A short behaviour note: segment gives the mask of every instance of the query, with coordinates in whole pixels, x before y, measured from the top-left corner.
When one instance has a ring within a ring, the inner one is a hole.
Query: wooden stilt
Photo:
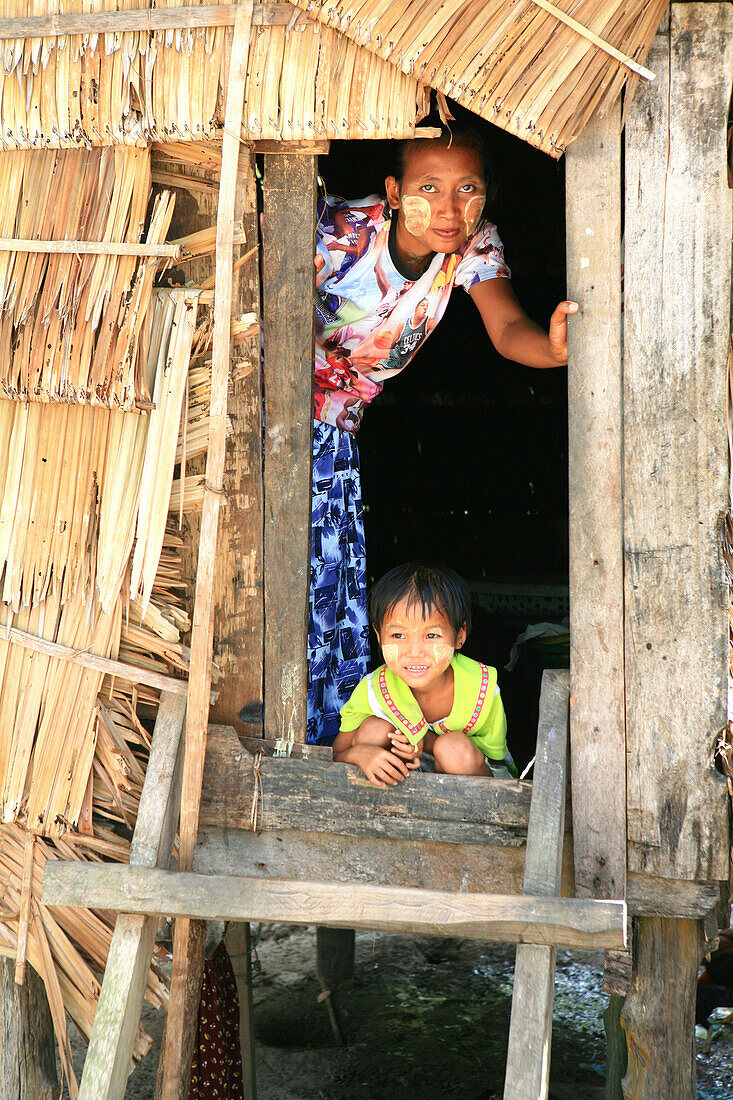
[[[626,1034],[628,1053],[628,1069],[623,1081],[624,1100],[658,1100],[662,1097],[673,1097],[677,1100],[694,1100],[696,1093],[694,1029],[697,972],[703,945],[702,921],[668,919],[656,917],[639,918],[635,923],[635,969],[630,990],[621,1013],[621,1022]]]
[[[18,986],[14,980],[15,965],[13,959],[1,958],[0,963],[0,1097],[4,1100],[57,1100],[60,1094],[56,1070],[55,1045],[51,1016],[42,980],[32,968],[28,970],[23,986]]]
[[[611,996],[603,1017],[606,1037],[606,1076],[604,1100],[623,1100],[622,1079],[627,1070],[627,1051],[625,1035],[621,1023],[621,1013],[624,1003],[624,998],[619,996]]]

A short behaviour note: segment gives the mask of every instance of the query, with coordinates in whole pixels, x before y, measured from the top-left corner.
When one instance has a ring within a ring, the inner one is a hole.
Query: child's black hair
[[[446,616],[456,636],[463,626],[468,634],[471,627],[471,603],[470,592],[467,582],[452,569],[445,567],[436,567],[418,562],[411,562],[391,569],[372,586],[368,596],[368,607],[370,619],[375,629],[380,633],[387,614],[402,600],[406,599],[408,608],[421,606],[423,615],[427,617],[432,610],[439,610]]]

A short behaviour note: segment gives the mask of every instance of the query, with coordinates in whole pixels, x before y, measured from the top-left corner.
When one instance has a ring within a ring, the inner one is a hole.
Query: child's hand
[[[568,352],[567,347],[567,315],[578,313],[579,305],[573,301],[563,301],[557,306],[550,319],[549,330],[549,340],[551,353],[560,365],[567,363]]]
[[[420,765],[420,757],[422,753],[423,743],[421,740],[417,745],[413,745],[401,731],[394,728],[388,734],[391,744],[391,751],[402,760],[404,760],[408,769],[413,770],[419,769]]]
[[[410,770],[404,761],[395,756],[390,750],[367,744],[353,746],[349,753],[349,762],[356,763],[371,784],[384,789],[388,785],[394,786],[405,778]]]

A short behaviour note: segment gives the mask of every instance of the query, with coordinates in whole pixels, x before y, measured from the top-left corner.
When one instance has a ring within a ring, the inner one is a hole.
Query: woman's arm
[[[567,301],[559,304],[551,316],[549,334],[529,318],[518,301],[509,280],[504,278],[496,278],[477,283],[468,291],[479,310],[487,332],[496,350],[505,358],[536,368],[547,368],[567,364],[567,316],[578,311],[578,303]]]

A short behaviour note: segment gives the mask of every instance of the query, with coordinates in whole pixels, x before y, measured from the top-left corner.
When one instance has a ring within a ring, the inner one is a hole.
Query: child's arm
[[[556,308],[550,320],[549,334],[529,318],[518,301],[508,279],[496,278],[475,283],[470,289],[469,293],[480,312],[487,332],[496,350],[505,358],[536,368],[546,368],[567,364],[567,316],[578,311],[577,303],[569,301],[561,302]]]
[[[389,785],[395,785],[406,777],[410,770],[401,758],[389,750],[389,732],[394,730],[390,723],[373,715],[365,719],[357,729],[349,731],[340,731],[333,744],[334,761],[356,764],[373,785],[383,788]]]

